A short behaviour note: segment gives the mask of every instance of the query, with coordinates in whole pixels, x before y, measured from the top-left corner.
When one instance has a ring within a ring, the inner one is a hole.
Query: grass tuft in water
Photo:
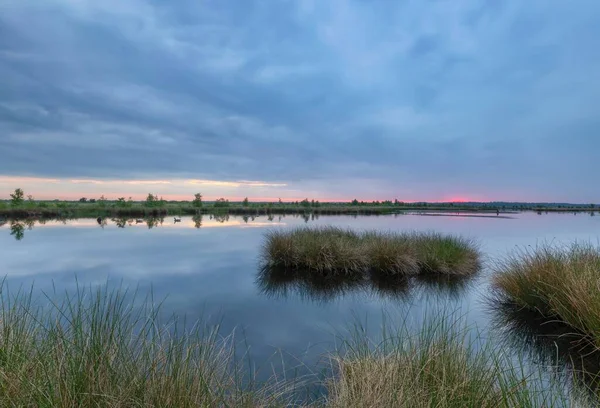
[[[517,251],[495,265],[494,287],[499,301],[512,303],[518,306],[535,311],[547,318],[562,321],[582,334],[590,337],[600,349],[600,248],[586,243],[576,243],[569,246],[543,245],[536,248]]]
[[[421,271],[428,273],[447,275],[467,276],[472,274],[481,268],[480,256],[477,244],[472,240],[463,237],[433,233],[415,234],[413,236],[418,253],[418,258]]]
[[[299,228],[289,231],[274,230],[267,233],[266,242],[263,248],[263,259],[269,266],[323,272],[333,271],[337,274],[349,275],[362,272],[368,266],[368,259],[364,250],[357,250],[361,245],[361,240],[358,234],[351,231],[333,227],[325,228]]]
[[[410,330],[406,325],[396,330],[384,324],[383,337],[380,341],[370,339],[361,325],[355,325],[349,336],[345,336],[339,352],[333,359],[334,370],[338,377],[328,383],[329,394],[326,406],[343,408],[364,407],[409,407],[413,408],[428,407],[444,408],[449,407],[550,407],[569,406],[571,397],[562,391],[558,383],[542,383],[537,377],[525,374],[523,359],[517,359],[516,363],[500,350],[495,350],[465,325],[461,325],[461,318],[445,315],[425,322],[418,330]]]
[[[446,236],[434,233],[383,233],[374,231],[359,233],[335,227],[308,228],[304,227],[290,230],[275,230],[267,233],[262,252],[263,263],[267,266],[302,270],[310,272],[351,275],[371,273],[383,276],[396,275],[410,276],[422,273],[432,273],[444,275],[461,276],[472,275],[480,269],[479,252],[475,243],[462,237]]]

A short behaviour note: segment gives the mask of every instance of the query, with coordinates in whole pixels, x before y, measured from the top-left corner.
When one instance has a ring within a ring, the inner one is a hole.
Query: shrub
[[[10,194],[11,200],[11,205],[14,206],[19,206],[23,204],[24,202],[24,193],[22,189],[18,188],[17,187],[14,192]]]
[[[196,193],[194,196],[194,201],[193,199],[192,205],[197,208],[202,208],[203,204],[202,199],[202,194],[200,193]]]
[[[159,206],[159,199],[157,195],[153,195],[152,193],[149,193],[145,201],[145,206],[148,207],[155,207]]]
[[[223,198],[218,198],[214,203],[214,207],[217,208],[226,208],[230,206],[229,200],[227,200]]]

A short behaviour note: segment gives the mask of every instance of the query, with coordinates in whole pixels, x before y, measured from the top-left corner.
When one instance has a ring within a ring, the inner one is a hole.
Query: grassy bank
[[[295,392],[304,387],[303,383],[279,376],[270,381],[258,383],[244,370],[234,351],[232,337],[220,337],[218,327],[197,326],[184,331],[175,320],[161,321],[159,311],[150,301],[138,306],[126,293],[104,289],[79,291],[62,302],[45,298],[32,299],[31,292],[9,296],[4,285],[1,294],[2,308],[0,316],[0,406],[83,407],[251,407],[308,406],[306,401],[297,400]],[[506,407],[546,406],[567,406],[569,397],[548,384],[540,384],[523,374],[518,364],[513,369],[504,355],[471,339],[470,330],[453,313],[444,313],[414,330],[404,326],[394,330],[385,326],[381,340],[371,339],[361,325],[355,325],[349,333],[342,335],[338,348],[328,355],[332,375],[323,382],[329,392],[309,404],[314,407]]]
[[[304,206],[293,204],[253,203],[246,205],[239,203],[215,204],[207,203],[201,207],[196,207],[190,202],[169,202],[148,206],[141,202],[125,203],[107,201],[103,204],[56,201],[42,202],[38,201],[17,206],[12,206],[6,203],[0,206],[0,217],[20,218],[35,217],[94,217],[102,216],[119,217],[130,216],[134,217],[178,215],[217,214],[244,215],[252,216],[261,215],[311,214],[322,215],[382,215],[400,211],[398,207],[383,205],[352,206],[347,204],[319,204],[319,206]]]
[[[587,244],[577,243],[567,247],[544,245],[534,249],[517,252],[495,265],[494,285],[500,302],[508,302],[535,311],[548,318],[562,321],[580,333],[589,336],[598,347],[600,347],[600,288],[599,284],[600,264],[600,248]]]
[[[427,273],[462,276],[474,274],[480,269],[479,253],[475,244],[471,241],[460,237],[446,236],[434,233],[404,233],[356,232],[335,227],[323,227],[319,228],[298,228],[291,230],[275,230],[267,233],[262,252],[262,259],[266,266],[312,272],[350,276],[371,273],[381,275],[399,275],[408,276]]]
[[[430,205],[399,205],[369,204],[357,206],[346,203],[323,203],[318,206],[304,206],[293,204],[259,203],[252,203],[246,206],[241,203],[231,203],[225,207],[208,204],[200,208],[193,206],[191,202],[168,202],[161,206],[147,207],[142,202],[137,202],[126,207],[114,202],[108,202],[102,205],[76,202],[60,202],[51,201],[28,203],[16,207],[0,202],[0,218],[22,219],[31,218],[86,218],[109,217],[147,217],[197,215],[238,215],[242,216],[281,215],[300,215],[305,217],[325,215],[372,216],[392,214],[409,214],[446,215],[460,213],[462,217],[467,213],[474,217],[510,218],[510,213],[524,211],[534,211],[539,214],[548,213],[588,213],[593,216],[599,211],[584,207],[546,208],[542,210],[532,207],[517,207],[503,208],[491,206]]]

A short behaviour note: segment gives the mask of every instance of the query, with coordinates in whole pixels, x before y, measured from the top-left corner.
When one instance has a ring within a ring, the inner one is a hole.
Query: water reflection
[[[131,220],[127,218],[113,218],[112,220],[118,228],[124,228],[127,226],[128,222],[129,221],[130,221],[129,225],[131,225],[132,220]]]
[[[230,215],[228,214],[214,214],[216,215],[212,215],[211,218],[220,223],[225,223],[229,221]],[[245,223],[247,223],[247,217],[245,220]]]
[[[262,294],[274,299],[284,299],[297,294],[302,300],[314,301],[320,303],[330,302],[348,295],[361,293],[376,298],[383,298],[406,301],[415,293],[421,291],[430,294],[448,294],[457,299],[467,291],[474,277],[431,276],[426,274],[409,277],[400,275],[387,275],[372,273],[366,277],[359,274],[351,275],[321,274],[295,269],[276,268],[263,266],[259,271],[256,278],[256,283]]]
[[[207,215],[198,214],[193,216],[185,217],[176,217],[176,221],[172,222],[165,222],[164,216],[142,218],[118,217],[76,218],[36,218],[32,217],[23,219],[4,219],[0,220],[0,228],[6,226],[12,236],[18,236],[20,241],[24,234],[18,231],[21,225],[31,230],[34,226],[44,226],[53,227],[57,226],[82,227],[93,227],[98,226],[103,229],[110,227],[115,227],[118,229],[124,229],[132,227],[146,226],[149,230],[157,227],[176,228],[193,228],[197,229],[213,227],[239,227],[243,225],[262,227],[270,225],[277,226],[285,225],[282,221],[286,216],[280,216],[278,222],[273,215],[263,216],[261,221],[261,216],[231,216],[227,214]],[[14,226],[11,231],[11,226]]]
[[[346,295],[364,288],[365,282],[363,278],[359,276],[321,275],[309,273],[298,270],[287,270],[284,268],[278,268],[262,267],[257,276],[256,282],[262,294],[274,299],[284,299],[293,294],[299,295],[300,299],[314,301],[322,303],[329,302]]]
[[[24,237],[25,233],[25,229],[32,230],[35,225],[36,220],[32,219],[26,219],[24,220],[11,220],[9,226],[10,231],[10,235],[14,237],[17,241],[21,241]],[[44,224],[46,221],[40,221],[40,224]]]
[[[385,276],[378,274],[371,274],[369,281],[370,288],[373,293],[379,297],[400,300],[406,300],[408,297],[414,284],[413,280],[409,279],[405,276],[398,275],[396,276]]]
[[[164,221],[164,217],[149,217],[151,218],[146,218],[145,221],[148,228],[149,229],[151,229],[160,225],[162,226]]]
[[[455,299],[459,299],[468,291],[473,287],[478,278],[478,274],[467,276],[457,276],[428,274],[420,274],[414,280],[415,286],[414,290],[426,291],[433,294],[445,294]]]
[[[10,235],[12,236],[18,241],[22,240],[24,238],[24,234],[25,228],[24,223],[20,222],[11,222],[10,225]]]
[[[504,344],[528,355],[535,364],[539,364],[550,369],[557,377],[567,381],[567,386],[575,386],[578,391],[600,403],[600,352],[591,340],[580,333],[576,333],[572,327],[555,320],[550,320],[537,312],[521,308],[511,303],[496,301],[493,308],[493,324],[502,334],[501,340]]]

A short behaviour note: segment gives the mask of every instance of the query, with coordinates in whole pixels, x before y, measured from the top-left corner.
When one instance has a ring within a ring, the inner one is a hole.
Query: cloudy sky
[[[18,186],[37,197],[142,196],[149,191],[168,197],[189,197],[200,190],[207,198],[298,199],[306,197],[318,199],[501,200],[600,202],[597,159],[600,155],[600,2],[596,0],[243,0],[0,0],[0,197]]]

